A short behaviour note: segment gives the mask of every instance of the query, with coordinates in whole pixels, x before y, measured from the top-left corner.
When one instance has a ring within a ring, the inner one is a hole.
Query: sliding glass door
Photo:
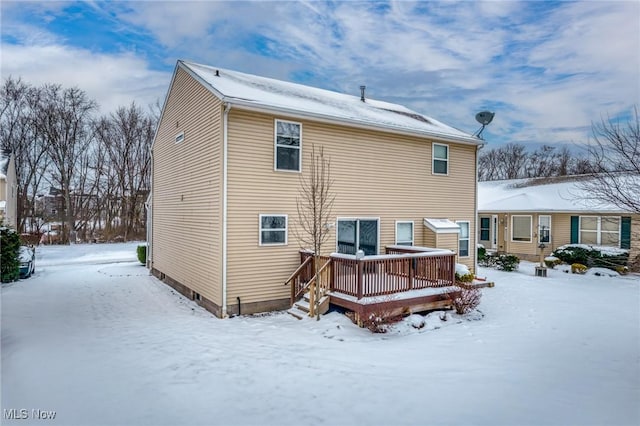
[[[358,249],[363,250],[366,255],[374,255],[378,254],[378,219],[338,219],[337,234],[337,248],[339,253],[350,254],[355,254]]]

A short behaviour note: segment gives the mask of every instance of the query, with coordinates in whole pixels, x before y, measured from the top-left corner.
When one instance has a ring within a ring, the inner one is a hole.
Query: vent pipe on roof
[[[220,77],[219,71],[220,70],[216,69],[215,74],[216,77]]]
[[[365,92],[366,86],[362,85],[360,86],[361,96],[361,101],[364,102],[365,102]]]

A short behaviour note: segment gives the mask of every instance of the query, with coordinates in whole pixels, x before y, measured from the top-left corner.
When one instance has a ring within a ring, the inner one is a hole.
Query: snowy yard
[[[428,315],[424,329],[411,327],[421,319],[414,316],[397,325],[388,334],[373,334],[352,324],[347,318],[334,312],[317,321],[298,321],[286,314],[218,319],[155,279],[135,259],[135,243],[37,248],[36,275],[29,279],[2,286],[2,424],[149,425],[239,424],[243,425],[354,424],[565,425],[640,425],[640,276],[607,277],[574,275],[551,269],[549,278],[533,278],[533,264],[523,263],[519,272],[505,273],[483,268],[479,273],[496,282],[496,288],[484,289],[479,313],[462,318],[450,314],[445,322],[436,314]],[[41,416],[55,410],[54,420],[37,420],[38,410]],[[13,414],[16,418],[26,413],[27,420],[7,420]]]

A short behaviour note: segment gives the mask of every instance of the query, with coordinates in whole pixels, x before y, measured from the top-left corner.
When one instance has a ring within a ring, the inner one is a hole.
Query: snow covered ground
[[[523,263],[518,272],[508,273],[483,268],[479,273],[496,282],[496,288],[484,289],[480,312],[463,318],[450,314],[445,322],[436,314],[409,317],[386,334],[373,334],[352,324],[346,317],[333,312],[320,320],[297,321],[286,313],[219,320],[155,279],[135,259],[135,243],[37,248],[36,276],[2,287],[1,395],[3,424],[124,425],[193,425],[197,424],[254,425],[342,424],[419,425],[640,425],[640,276],[578,276],[551,269],[548,279],[533,277],[533,264]],[[54,420],[38,420],[33,417],[48,414],[55,410]],[[411,325],[426,320],[426,326],[418,330]]]

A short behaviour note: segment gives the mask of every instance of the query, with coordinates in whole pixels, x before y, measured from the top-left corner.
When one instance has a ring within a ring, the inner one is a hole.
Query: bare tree
[[[46,147],[43,140],[42,135],[34,125],[36,110],[41,97],[40,89],[32,87],[18,79],[10,77],[5,80],[0,88],[0,148],[5,152],[12,152],[16,158],[18,221],[18,230],[24,232],[29,218],[31,223],[28,230],[33,230],[35,218],[35,198],[44,175],[43,170],[46,157]]]
[[[317,278],[320,267],[320,258],[323,246],[331,234],[329,225],[332,218],[332,212],[335,196],[332,190],[333,182],[330,171],[330,159],[324,155],[323,146],[316,152],[315,146],[312,145],[310,154],[309,171],[300,177],[300,189],[297,201],[298,225],[295,231],[302,248],[313,248],[314,256],[315,275]],[[319,286],[315,284],[315,302],[319,303]],[[316,315],[319,320],[319,310],[316,309]]]
[[[124,240],[139,237],[144,231],[144,203],[150,187],[151,153],[151,146],[155,124],[154,118],[144,113],[140,107],[133,103],[127,108],[121,107],[108,117],[102,117],[95,125],[97,139],[106,152],[110,169],[114,172],[111,176],[115,181],[118,194],[110,194],[112,200],[114,195],[118,197],[119,214]]]
[[[91,142],[90,118],[97,105],[93,100],[88,99],[84,91],[77,88],[62,89],[61,85],[54,85],[48,84],[43,87],[43,98],[39,104],[36,120],[36,126],[43,135],[45,139],[55,181],[63,193],[65,210],[62,237],[62,242],[69,243],[69,232],[75,229],[75,213],[72,201],[72,187],[81,155]]]
[[[581,188],[589,195],[589,199],[601,203],[612,204],[625,211],[640,214],[640,115],[636,106],[632,116],[625,124],[608,118],[592,125],[592,143],[586,146],[591,167],[588,174],[589,178],[580,183]]]

